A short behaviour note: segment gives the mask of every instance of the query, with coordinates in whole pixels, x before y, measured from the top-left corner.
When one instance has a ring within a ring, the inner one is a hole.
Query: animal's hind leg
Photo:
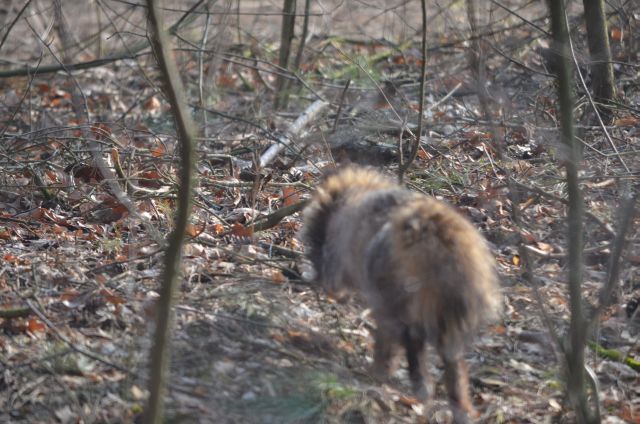
[[[399,331],[393,323],[383,319],[378,319],[376,330],[374,334],[375,338],[374,346],[373,365],[371,370],[375,378],[385,382],[394,368],[394,358],[398,342],[397,338]]]
[[[429,389],[425,377],[425,363],[426,359],[425,338],[424,332],[420,329],[409,326],[404,328],[403,337],[403,342],[406,350],[406,354],[408,365],[408,369],[413,391],[416,397],[422,401],[427,401],[429,396]]]
[[[473,414],[473,409],[469,395],[469,384],[467,367],[461,353],[452,356],[441,350],[440,353],[444,366],[444,378],[449,400],[453,415],[454,423],[469,423],[469,414]]]

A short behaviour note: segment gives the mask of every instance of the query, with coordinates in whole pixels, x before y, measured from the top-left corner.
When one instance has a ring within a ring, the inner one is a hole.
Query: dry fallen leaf
[[[611,27],[610,32],[610,37],[612,41],[621,42],[623,38],[623,33],[620,28],[616,27]]]
[[[148,99],[148,100],[144,102],[143,109],[149,112],[155,112],[160,110],[161,104],[160,100],[157,97],[153,96]]]
[[[493,333],[498,335],[502,335],[506,333],[506,327],[502,325],[493,325],[495,326],[491,326],[489,330]]]
[[[420,404],[420,401],[416,398],[412,396],[401,395],[398,399],[398,402],[403,405],[409,407]]]
[[[632,116],[629,116],[625,117],[619,118],[614,121],[614,126],[619,127],[630,127],[639,125],[640,121],[639,117]]]
[[[166,152],[166,149],[164,145],[163,144],[159,144],[157,145],[151,149],[151,153],[152,157],[159,157],[163,156]]]
[[[104,288],[103,287],[100,292],[106,302],[110,303],[117,306],[117,305],[124,304],[126,300],[116,293],[115,293],[108,289]]]
[[[281,270],[273,270],[271,273],[271,278],[272,282],[280,284],[284,283],[288,280],[287,279],[284,275]]]
[[[215,235],[219,235],[223,233],[224,231],[224,227],[223,225],[219,223],[215,223],[213,226],[213,231]]]
[[[133,399],[137,400],[141,400],[145,398],[145,394],[143,390],[136,385],[135,384],[131,386],[130,391],[133,398]]]
[[[32,333],[33,333],[46,330],[45,329],[45,325],[37,319],[33,318],[28,320],[27,330]]]
[[[190,224],[187,224],[186,232],[188,236],[194,238],[201,234],[204,230],[204,226],[201,224],[194,224],[188,223]]]
[[[242,224],[238,223],[234,223],[232,226],[231,230],[231,234],[236,236],[239,237],[251,237],[253,236],[253,232],[252,228],[248,227],[246,227]]]
[[[300,201],[300,196],[298,191],[293,187],[287,186],[282,188],[282,192],[283,206],[287,207],[297,203]]]

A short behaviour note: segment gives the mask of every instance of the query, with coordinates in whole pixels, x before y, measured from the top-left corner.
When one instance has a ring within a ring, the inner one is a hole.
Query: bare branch
[[[150,424],[157,424],[163,421],[163,399],[166,383],[165,378],[170,351],[169,345],[172,322],[172,308],[177,285],[176,281],[180,273],[182,247],[190,214],[191,196],[193,185],[192,176],[195,164],[193,124],[186,108],[187,104],[179,74],[171,55],[168,38],[164,30],[158,3],[153,0],[148,0],[149,18],[153,35],[150,40],[154,48],[162,75],[166,93],[171,104],[181,145],[180,154],[180,189],[178,193],[178,205],[174,230],[170,235],[165,257],[165,266],[163,272],[157,311],[156,327],[151,355],[149,390],[150,395],[145,413],[145,423]]]

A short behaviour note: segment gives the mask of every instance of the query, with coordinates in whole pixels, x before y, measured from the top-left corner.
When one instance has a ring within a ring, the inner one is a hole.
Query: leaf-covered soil
[[[176,55],[199,132],[196,188],[176,307],[166,421],[175,423],[450,422],[436,354],[428,367],[436,392],[427,409],[411,396],[402,362],[390,383],[382,384],[368,376],[374,323],[363,304],[336,304],[304,277],[310,274],[297,233],[301,224],[300,212],[287,213],[279,223],[267,218],[278,212],[297,210],[321,177],[323,168],[350,161],[374,165],[392,177],[397,173],[399,139],[406,157],[416,127],[421,60],[419,2],[323,2],[312,6],[311,26],[299,70],[291,78],[289,106],[278,113],[273,108],[274,92],[280,25],[277,6],[243,1],[238,15],[235,2],[212,5],[213,15],[197,14],[180,21],[188,7],[166,14],[168,25],[177,24]],[[50,4],[40,1],[12,26],[0,51],[10,59],[0,64],[0,360],[0,422],[49,423],[137,422],[145,404],[147,370],[162,258],[162,239],[171,231],[177,186],[175,131],[146,38],[144,10],[127,3],[110,2],[62,8],[71,39],[62,50],[60,30],[45,31],[54,13]],[[563,357],[553,338],[567,339],[568,324],[566,195],[554,84],[545,60],[549,48],[543,3],[505,2],[518,16],[497,6],[481,5],[480,44],[472,42],[462,4],[447,8],[434,1],[429,10],[425,138],[406,179],[409,188],[448,200],[468,216],[490,241],[499,268],[505,307],[501,320],[479,335],[468,350],[473,401],[480,422],[573,422],[571,408],[564,396]],[[638,7],[630,2],[609,16],[619,101],[605,127],[611,139],[606,139],[579,84],[575,88],[577,132],[585,156],[580,173],[585,208],[583,301],[589,316],[609,275],[609,261],[624,200],[637,191],[640,165],[640,90],[638,86]],[[604,422],[640,422],[640,311],[640,230],[637,214],[627,230],[617,287],[587,348],[587,362],[595,377]],[[270,162],[256,173],[255,164],[318,96],[333,103]],[[481,109],[468,55],[476,47],[484,54],[490,121]],[[577,56],[589,85],[585,36],[579,7],[570,16]],[[80,70],[51,72],[43,66],[83,62],[119,54],[131,56]],[[135,206],[134,212],[120,201],[95,159],[105,161],[120,190]],[[27,64],[38,68],[18,76],[1,74]],[[11,22],[19,11],[10,8],[2,22]],[[524,251],[531,264],[526,275]]]

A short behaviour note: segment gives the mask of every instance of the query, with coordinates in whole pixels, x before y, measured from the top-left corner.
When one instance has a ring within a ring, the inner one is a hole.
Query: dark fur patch
[[[313,216],[308,218],[305,228],[305,242],[307,250],[307,255],[317,273],[317,278],[322,280],[323,246],[325,245],[327,234],[327,227],[332,211],[335,207],[334,202],[318,204],[317,208],[314,212]]]

